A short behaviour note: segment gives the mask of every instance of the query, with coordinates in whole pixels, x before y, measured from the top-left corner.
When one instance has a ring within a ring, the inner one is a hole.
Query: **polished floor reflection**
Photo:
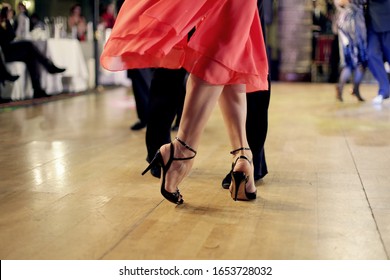
[[[269,173],[258,185],[258,199],[252,202],[234,202],[219,183],[230,167],[229,146],[220,111],[216,109],[206,127],[192,172],[180,187],[185,199],[185,204],[177,207],[163,199],[159,192],[159,181],[149,175],[140,176],[146,165],[145,130],[135,132],[128,129],[137,119],[131,92],[123,88],[109,89],[105,91],[13,110],[3,110],[0,115],[0,259],[278,259],[390,259],[390,101],[376,108],[369,102],[376,94],[376,85],[364,84],[361,91],[367,102],[359,103],[346,91],[343,105],[335,101],[335,86],[331,84],[299,84],[273,83],[271,99],[269,130],[266,149]]]

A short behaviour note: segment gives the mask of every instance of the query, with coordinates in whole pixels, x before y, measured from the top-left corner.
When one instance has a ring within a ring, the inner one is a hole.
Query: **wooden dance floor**
[[[263,260],[342,260],[389,260],[390,253],[390,101],[376,107],[370,103],[378,87],[374,84],[363,84],[361,91],[367,102],[359,103],[349,93],[350,87],[346,88],[343,105],[335,101],[335,84],[273,83],[269,115],[269,132],[265,147],[269,173],[263,180],[257,183],[258,199],[251,202],[236,202],[231,199],[227,190],[222,189],[220,183],[230,167],[230,147],[219,109],[215,110],[204,132],[192,172],[180,186],[186,203],[177,207],[163,199],[159,191],[159,181],[150,175],[140,176],[146,165],[145,130],[135,132],[128,129],[137,119],[131,92],[123,88],[106,89],[100,92],[0,112],[0,259],[103,259],[156,260],[161,259],[180,260]]]

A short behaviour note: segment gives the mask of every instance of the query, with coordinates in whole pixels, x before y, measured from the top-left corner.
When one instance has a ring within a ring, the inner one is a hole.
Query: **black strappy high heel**
[[[338,85],[336,87],[336,99],[341,102],[343,102],[342,92],[342,88]]]
[[[365,101],[360,94],[359,88],[356,86],[354,86],[354,87],[351,94],[357,98],[359,100],[357,101],[363,102]]]
[[[246,200],[244,201],[252,200],[256,199],[257,195],[257,191],[253,192],[254,193],[248,192],[246,190],[246,183],[247,183],[249,179],[249,175],[246,175],[246,173],[242,171],[234,171],[234,168],[237,163],[239,159],[244,159],[248,161],[251,165],[251,161],[245,156],[241,154],[235,161],[232,165],[231,175],[232,179],[230,190],[232,199],[236,201],[239,200]],[[230,152],[233,156],[236,152],[244,150],[250,150],[250,148],[247,148],[244,147],[240,148]]]
[[[175,204],[182,204],[184,201],[180,192],[178,188],[175,193],[168,192],[165,188],[165,181],[166,175],[171,165],[174,160],[188,160],[192,159],[196,156],[197,152],[183,141],[177,137],[175,138],[178,142],[186,148],[194,153],[194,155],[190,157],[182,158],[174,158],[174,147],[173,143],[170,143],[170,156],[168,161],[165,165],[160,150],[158,150],[155,156],[146,169],[142,173],[142,175],[146,174],[151,168],[156,167],[160,167],[162,170],[162,174],[161,193],[167,200]]]

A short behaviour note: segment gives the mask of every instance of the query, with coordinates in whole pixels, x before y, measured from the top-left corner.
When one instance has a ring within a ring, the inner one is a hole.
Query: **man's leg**
[[[185,85],[186,71],[183,69],[162,69],[156,69],[151,83],[149,104],[148,113],[149,111],[146,133],[147,161],[150,162],[159,148],[165,144],[171,142],[171,126],[175,118],[178,108],[182,107],[186,90]],[[152,170],[152,175],[158,178],[160,169]]]
[[[246,126],[248,142],[253,154],[254,174],[255,181],[264,177],[268,172],[266,162],[265,160],[264,145],[266,139],[268,128],[268,111],[270,100],[270,88],[269,90],[263,91],[247,94],[247,105],[248,109],[247,114]]]
[[[368,58],[368,66],[371,72],[375,78],[378,82],[379,86],[378,95],[373,101],[375,103],[381,103],[381,100],[389,97],[390,91],[390,85],[389,81],[384,65],[384,54],[382,51],[382,40],[379,34],[375,32],[369,28],[368,31],[368,46],[367,50]]]
[[[139,130],[147,126],[149,96],[150,94],[150,88],[152,76],[152,70],[148,68],[144,69],[132,69],[128,70],[128,77],[132,80],[132,85],[136,106],[137,114],[139,121],[130,127],[133,130]]]

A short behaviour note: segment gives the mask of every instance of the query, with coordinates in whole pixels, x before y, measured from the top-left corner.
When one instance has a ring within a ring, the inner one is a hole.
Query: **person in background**
[[[30,20],[27,9],[23,2],[19,2],[17,6],[18,14],[17,12],[16,25],[14,26],[16,37],[17,38],[25,39],[29,37],[30,27]]]
[[[334,36],[331,46],[329,66],[329,76],[328,83],[338,83],[339,79],[340,69],[340,52],[338,35],[337,20],[338,10],[335,5],[333,0],[327,0],[327,5],[326,3],[328,13],[329,23],[328,27],[329,33]]]
[[[366,0],[337,0],[335,3],[339,10],[339,15],[337,20],[338,34],[338,38],[340,42],[341,50],[341,67],[342,69],[339,77],[339,81],[336,87],[336,99],[343,102],[343,88],[353,74],[353,87],[352,94],[360,101],[365,101],[361,96],[359,88],[364,76],[365,71],[367,67],[367,34],[363,6],[366,2]]]
[[[3,84],[7,81],[12,82],[16,81],[19,77],[20,76],[14,75],[13,75],[8,71],[2,49],[0,48],[0,84],[5,85]],[[8,20],[10,25],[13,27],[15,14],[14,11],[9,3],[0,3],[1,13],[0,18]],[[6,20],[1,20],[1,28],[5,28],[6,24]]]
[[[12,27],[13,27],[15,31],[17,26],[16,13],[15,11],[10,4],[6,3],[2,3],[0,6],[2,8],[8,8],[8,11],[6,17],[10,23]]]
[[[42,65],[49,73],[54,74],[65,72],[65,69],[57,67],[53,62],[40,52],[38,48],[30,41],[24,40],[14,40],[16,37],[15,32],[8,19],[7,20],[8,7],[2,7],[0,15],[0,46],[3,52],[5,61],[8,62],[20,61],[25,63],[30,76],[34,93],[34,98],[39,98],[48,96],[41,86],[41,77],[39,65]]]
[[[367,25],[368,47],[367,51],[368,55],[368,66],[373,75],[378,82],[379,86],[378,94],[372,101],[374,105],[382,104],[383,100],[389,98],[390,94],[390,82],[384,64],[384,60],[390,62],[390,0],[368,0]]]
[[[313,7],[312,14],[312,22],[314,27],[313,30],[321,34],[326,33],[327,28],[328,20],[325,14],[323,13],[318,4],[318,0],[312,0]]]
[[[318,4],[318,0],[312,0],[313,9],[312,10],[312,58],[314,61],[315,57],[315,50],[317,43],[317,39],[320,34],[324,34],[326,32],[327,28],[327,24],[328,20],[326,16],[321,10]]]
[[[70,12],[68,18],[68,29],[72,34],[73,37],[76,38],[81,41],[85,41],[86,39],[87,27],[87,23],[85,18],[82,13],[82,8],[80,4],[75,4],[70,8]]]
[[[109,3],[109,4],[105,6],[104,5],[100,14],[100,23],[104,26],[105,30],[107,28],[112,29],[114,25],[116,16],[115,15],[115,4],[113,3]]]
[[[30,31],[34,31],[32,30],[37,29],[45,30],[45,25],[43,21],[41,19],[37,13],[33,13],[30,17]]]

